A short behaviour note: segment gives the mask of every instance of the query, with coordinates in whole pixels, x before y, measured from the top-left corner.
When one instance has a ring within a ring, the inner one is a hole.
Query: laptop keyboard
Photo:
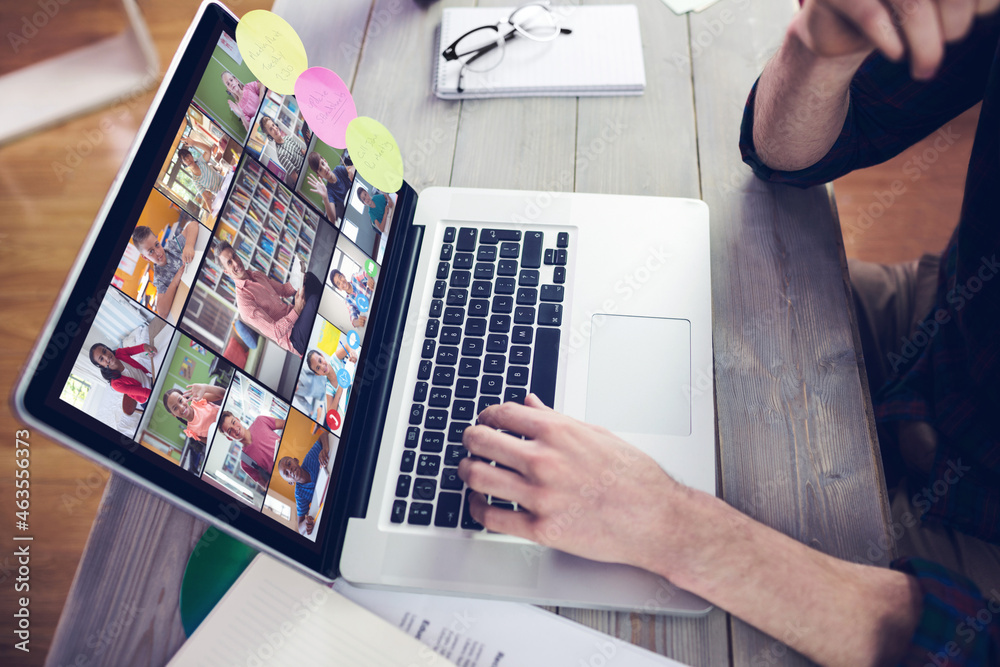
[[[468,514],[469,491],[457,474],[458,463],[469,454],[461,443],[463,432],[487,406],[509,401],[522,403],[530,390],[551,406],[554,398],[569,242],[568,232],[548,233],[556,238],[548,240],[541,231],[447,227],[441,246],[405,440],[390,518],[393,523],[479,531],[484,528]],[[490,497],[490,504],[518,510],[510,501]]]

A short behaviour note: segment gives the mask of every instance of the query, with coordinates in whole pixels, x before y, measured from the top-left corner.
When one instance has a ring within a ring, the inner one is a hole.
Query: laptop
[[[203,4],[169,69],[14,392],[17,412],[26,423],[244,541],[321,580],[342,576],[355,585],[518,600],[555,605],[695,615],[708,612],[710,604],[641,569],[586,560],[481,528],[468,513],[468,491],[457,475],[462,432],[488,406],[534,393],[556,410],[608,428],[645,451],[682,483],[714,494],[716,482],[708,210],[700,200],[450,188],[380,192],[357,172],[348,152],[321,143],[302,118],[294,97],[269,90],[254,78],[235,44],[236,18],[220,4]],[[512,511],[527,511],[503,498],[488,499]]]

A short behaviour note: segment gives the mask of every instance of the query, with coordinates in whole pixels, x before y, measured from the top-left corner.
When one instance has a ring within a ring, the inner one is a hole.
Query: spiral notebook
[[[572,33],[547,42],[536,42],[526,39],[514,39],[506,43],[503,61],[489,72],[474,72],[466,69],[463,76],[463,92],[457,92],[460,64],[456,61],[446,61],[440,53],[458,37],[479,26],[494,25],[510,16],[515,7],[464,7],[443,9],[434,85],[434,93],[442,99],[467,99],[528,96],[598,96],[641,95],[645,87],[645,75],[638,12],[634,5],[556,6],[551,7],[560,27],[571,28]]]

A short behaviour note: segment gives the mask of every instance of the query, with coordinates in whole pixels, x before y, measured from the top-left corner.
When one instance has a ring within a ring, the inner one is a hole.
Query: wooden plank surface
[[[790,0],[763,3],[744,0],[726,0],[691,18],[692,48],[703,198],[711,209],[715,367],[723,498],[741,511],[813,547],[842,558],[884,566],[889,553],[868,561],[869,542],[886,538],[889,517],[868,398],[859,361],[844,270],[843,245],[829,188],[802,190],[759,182],[742,162],[737,148],[744,96],[781,39],[795,6]],[[767,637],[735,618],[731,623],[733,664],[802,664],[806,660],[789,652],[779,638]],[[824,632],[823,628],[788,628],[788,633]]]
[[[686,16],[676,16],[659,0],[587,0],[586,4],[636,4],[639,13],[647,89],[642,96],[589,97],[579,98],[578,111],[576,171],[576,191],[583,192],[700,198],[700,190],[690,61],[686,57],[688,49],[688,22]]]
[[[185,640],[180,621],[179,600],[182,577],[189,555],[208,525],[114,474],[110,479],[87,545],[46,661],[47,665],[163,665]]]

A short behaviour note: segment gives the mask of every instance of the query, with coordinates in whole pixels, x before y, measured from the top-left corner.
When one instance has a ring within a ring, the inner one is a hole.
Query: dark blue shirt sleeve
[[[923,594],[923,607],[919,622],[903,660],[899,664],[903,667],[923,667],[927,665],[958,667],[1000,664],[1000,590],[984,596],[971,581],[937,564],[917,558],[900,558],[892,562],[891,567],[917,578]]]
[[[978,21],[967,39],[947,47],[942,67],[935,78],[927,82],[916,82],[909,77],[908,62],[893,63],[877,53],[868,58],[858,71],[850,87],[850,104],[841,133],[826,156],[807,169],[791,172],[774,171],[763,163],[757,154],[752,132],[757,84],[751,90],[745,109],[741,129],[740,146],[744,161],[751,166],[758,177],[768,181],[806,187],[830,181],[851,171],[886,161],[935,131],[943,132],[942,139],[950,146],[955,139],[943,125],[982,99],[1000,32],[999,14]]]

